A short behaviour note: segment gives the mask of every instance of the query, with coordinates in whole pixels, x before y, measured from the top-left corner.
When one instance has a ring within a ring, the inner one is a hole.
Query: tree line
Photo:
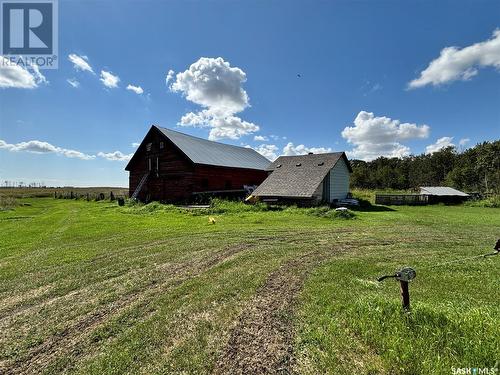
[[[484,142],[459,153],[455,147],[449,146],[431,154],[413,155],[401,158],[391,158],[381,157],[369,162],[358,160],[351,160],[353,171],[351,178],[351,186],[355,188],[378,189],[396,189],[401,190],[416,189],[422,186],[448,186],[469,192],[475,192],[500,193],[500,140],[490,142]]]

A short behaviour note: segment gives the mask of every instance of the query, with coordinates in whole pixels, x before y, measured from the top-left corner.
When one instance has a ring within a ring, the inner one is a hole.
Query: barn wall
[[[149,158],[151,161],[151,170],[147,181],[140,193],[138,198],[141,200],[167,200],[172,201],[182,199],[190,196],[190,192],[193,182],[192,176],[193,176],[194,167],[190,160],[171,142],[163,137],[158,131],[153,129],[146,136],[129,166],[130,173],[129,178],[129,195],[132,195],[143,176],[149,171]],[[147,152],[147,144],[151,142],[151,149]],[[160,142],[163,142],[163,148],[160,148]]]
[[[226,190],[243,189],[243,185],[258,185],[266,179],[268,175],[267,171],[245,169],[222,167],[199,165],[195,165],[194,180],[195,185],[193,191],[213,191]]]
[[[336,199],[345,199],[349,191],[349,183],[350,175],[349,170],[343,158],[340,158],[330,172],[330,202]]]

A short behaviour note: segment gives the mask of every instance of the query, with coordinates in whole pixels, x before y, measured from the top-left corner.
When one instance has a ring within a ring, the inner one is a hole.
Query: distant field
[[[14,210],[0,211],[0,373],[13,374],[123,374],[294,373],[305,374],[452,374],[452,367],[492,368],[500,358],[500,256],[458,262],[454,260],[489,252],[500,235],[500,209],[462,206],[372,207],[356,212],[355,219],[343,219],[326,210],[287,209],[282,211],[222,202],[210,211],[186,211],[156,204],[119,207],[114,203],[44,198],[24,198]],[[392,279],[377,284],[376,277],[393,272],[403,266],[413,266],[418,274],[411,286],[412,312],[408,315],[401,313],[398,284]]]
[[[0,188],[0,197],[4,196],[19,198],[54,197],[54,192],[58,195],[67,195],[72,192],[79,195],[84,195],[88,194],[93,196],[102,193],[109,197],[110,192],[117,196],[128,196],[128,188],[110,187],[58,187],[56,188]]]

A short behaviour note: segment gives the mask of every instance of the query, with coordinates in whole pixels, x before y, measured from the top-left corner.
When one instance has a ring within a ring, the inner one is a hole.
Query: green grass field
[[[159,374],[256,373],[343,374],[452,374],[452,368],[493,368],[500,358],[500,257],[480,258],[459,262],[450,261],[490,252],[500,233],[500,209],[462,206],[376,207],[357,212],[354,219],[343,219],[318,210],[292,209],[269,211],[264,208],[222,203],[210,212],[198,211],[187,212],[158,204],[119,207],[114,203],[28,197],[12,210],[0,211],[0,373]],[[390,279],[378,284],[376,278],[405,266],[413,266],[418,276],[411,284],[412,311],[408,315],[401,311],[398,283]]]

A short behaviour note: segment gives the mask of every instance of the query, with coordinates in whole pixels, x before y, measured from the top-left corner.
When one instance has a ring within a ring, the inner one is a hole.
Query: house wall
[[[349,170],[343,158],[340,158],[330,172],[330,202],[336,199],[345,199],[349,191],[349,187],[350,175]]]
[[[154,129],[148,133],[129,166],[129,197],[133,194],[141,179],[149,170],[149,159],[151,159],[151,170],[149,176],[138,197],[141,201],[149,201],[154,200],[158,201],[171,202],[187,201],[192,197],[192,192],[219,191],[243,189],[243,185],[258,185],[268,176],[268,172],[260,170],[255,170],[194,164],[171,142]],[[151,143],[151,150],[147,151],[147,143]],[[165,146],[160,150],[160,142]]]
[[[318,186],[313,194],[312,199],[312,203],[315,204],[320,204],[323,200],[324,202],[324,186],[323,188],[324,182],[321,182]]]

